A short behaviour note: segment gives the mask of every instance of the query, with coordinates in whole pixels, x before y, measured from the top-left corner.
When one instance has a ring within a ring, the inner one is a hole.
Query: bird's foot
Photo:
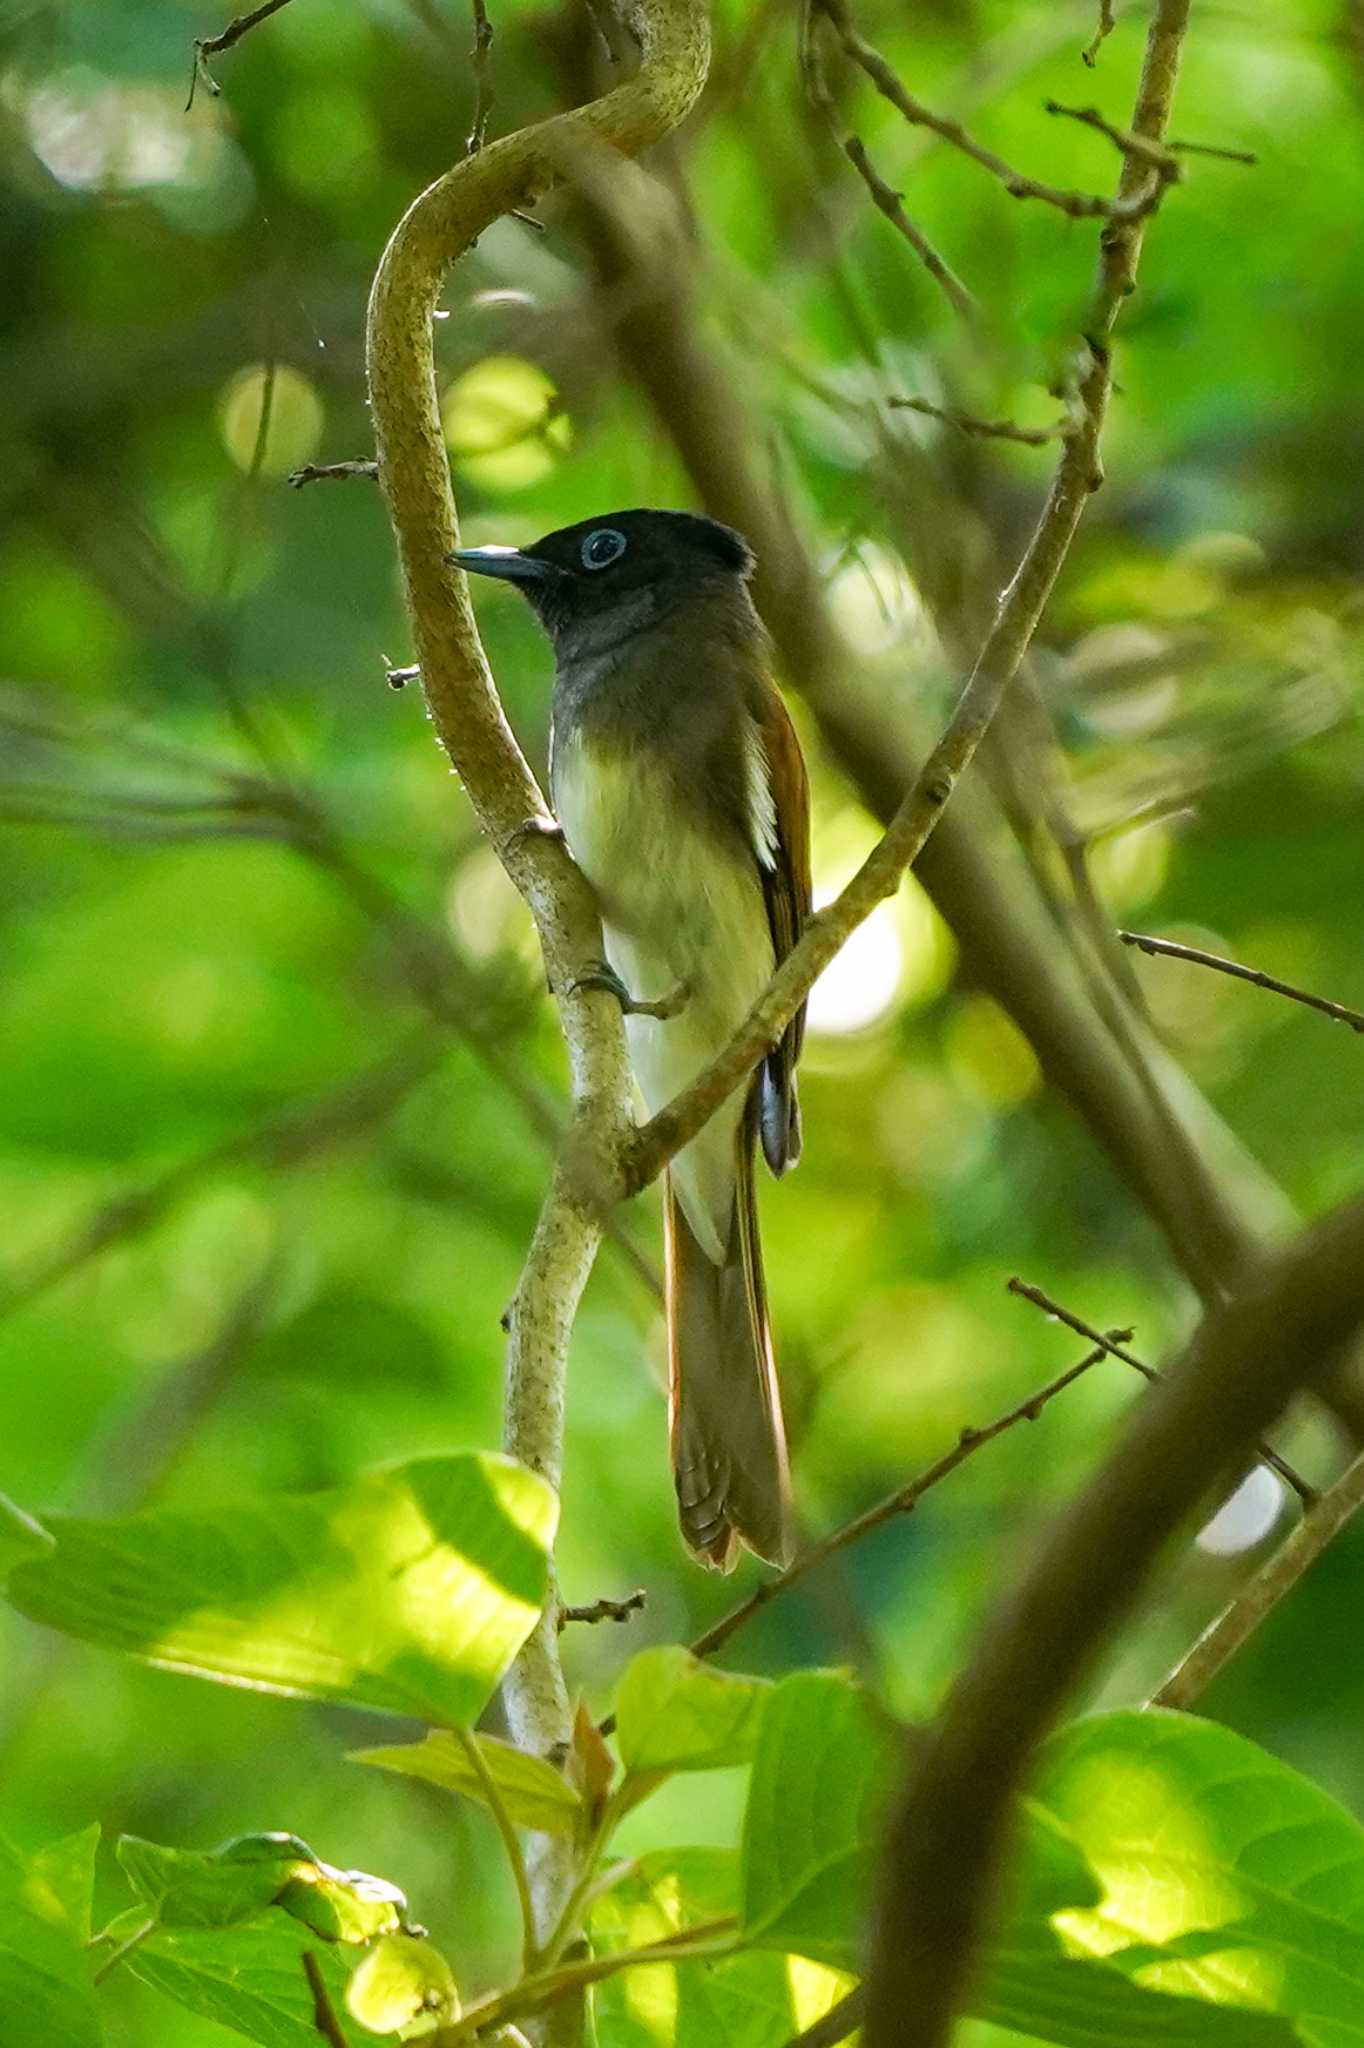
[[[600,988],[615,996],[625,1016],[646,1016],[662,1021],[676,1016],[685,1005],[690,993],[687,983],[680,984],[663,997],[652,1000],[637,999],[629,991],[619,976],[606,963],[600,963],[573,981],[570,992],[588,988]]]
[[[508,834],[503,844],[503,852],[508,851],[524,838],[564,839],[564,828],[558,821],[549,815],[533,815],[525,819]]]

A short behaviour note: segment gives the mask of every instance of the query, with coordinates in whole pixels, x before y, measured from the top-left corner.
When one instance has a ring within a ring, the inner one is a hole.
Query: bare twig
[[[842,140],[842,150],[863,180],[874,203],[915,251],[930,274],[939,284],[959,314],[970,319],[977,310],[976,302],[969,290],[906,212],[900,194],[893,190],[877,173],[860,138],[851,135]]]
[[[354,459],[330,464],[306,464],[290,472],[285,481],[297,490],[318,481],[361,479],[378,481],[378,465],[373,459]]]
[[[1264,972],[1190,946],[1123,929],[1116,935],[1125,944],[1153,957],[1167,957],[1199,965],[1249,983],[1311,1008],[1358,1033],[1364,1033],[1364,1013],[1310,993]]]
[[[844,52],[912,126],[928,129],[988,171],[1012,198],[1045,202],[1073,219],[1106,219],[1116,222],[1138,221],[1154,210],[1177,167],[1147,172],[1140,181],[1127,187],[1114,198],[1055,187],[1021,173],[978,141],[954,118],[936,113],[908,91],[896,72],[860,32],[845,0],[814,0],[833,27]]]
[[[622,1599],[601,1598],[585,1605],[567,1605],[560,1608],[559,1629],[570,1623],[596,1624],[607,1620],[617,1623],[627,1623],[635,1613],[643,1610],[647,1602],[647,1594],[641,1588]]]
[[[1177,1709],[1190,1708],[1364,1504],[1364,1456],[1359,1456],[1321,1496],[1275,1552],[1269,1557],[1227,1608],[1203,1634],[1151,1698],[1150,1706]]]
[[[494,32],[487,14],[485,0],[471,0],[474,29],[474,42],[469,56],[475,83],[475,100],[471,128],[466,140],[466,153],[472,155],[482,149],[487,139],[487,130],[495,98],[491,82],[491,50]]]
[[[428,2037],[432,2048],[462,2048],[516,2018],[548,2010],[567,1997],[625,1970],[724,1954],[733,1944],[737,1922],[728,1917],[686,1927],[673,1936],[646,1947],[616,1951],[569,1962],[500,1993],[492,1993],[467,2008],[459,2019]]]
[[[1064,117],[1091,128],[1105,137],[1125,155],[1144,163],[1167,179],[1177,179],[1181,173],[1169,147],[1117,126],[1110,122],[1094,107],[1080,108],[1061,103],[1049,98],[1044,103],[1045,112],[1055,117]]]
[[[1082,52],[1082,60],[1089,69],[1095,68],[1101,46],[1116,27],[1115,0],[1099,0],[1099,11],[1096,31],[1090,43]]]
[[[1198,142],[1170,140],[1167,145],[1172,154],[1195,154],[1236,163],[1251,167],[1258,167],[1259,156],[1253,151]]]
[[[1077,1334],[1101,1346],[1153,1384],[1159,1380],[1160,1374],[1116,1342],[1102,1336],[1080,1317],[1053,1299],[1041,1289],[1014,1275],[1007,1283],[1008,1291],[1029,1302],[1051,1319],[1060,1322]],[[1269,1445],[1262,1444],[1256,1447],[1258,1459],[1276,1473],[1297,1495],[1306,1509],[1318,1499],[1318,1491]]]
[[[698,1658],[714,1655],[758,1612],[833,1556],[886,1522],[913,1513],[924,1497],[977,1451],[1021,1422],[1036,1420],[1049,1403],[1109,1354],[1110,1346],[1132,1336],[1130,1330],[1111,1332],[1077,1363],[988,1424],[963,1430],[956,1444],[912,1480],[818,1542],[777,1575],[759,1584],[752,1593],[693,1641],[689,1648]]]
[[[906,240],[959,314],[968,319],[978,310],[971,293],[904,209],[901,194],[893,190],[876,171],[860,138],[847,133],[825,79],[818,36],[815,0],[806,0],[802,11],[800,49],[802,74],[809,99],[836,138],[842,150],[862,178],[875,205]]]
[[[958,409],[939,406],[921,398],[892,396],[885,401],[890,409],[910,411],[943,422],[970,436],[1000,439],[1032,447],[1045,446],[1064,436],[1070,430],[1071,420],[1067,417],[1041,428],[1026,428],[1008,420],[989,421]]]
[[[230,21],[224,29],[214,36],[194,39],[194,67],[187,107],[192,106],[196,84],[201,79],[210,93],[217,97],[221,91],[208,66],[208,57],[226,52],[257,26],[289,4],[289,0],[262,0],[262,4],[249,12]]]
[[[334,2007],[316,1955],[311,1949],[305,1948],[302,1953],[302,1963],[313,2001],[313,2024],[318,2035],[333,2048],[349,2048],[345,2033]]]

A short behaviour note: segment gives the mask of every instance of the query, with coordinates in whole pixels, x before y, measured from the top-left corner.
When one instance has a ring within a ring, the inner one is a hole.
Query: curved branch
[[[704,0],[625,0],[622,12],[641,54],[638,73],[596,102],[517,132],[462,160],[417,199],[397,227],[378,267],[368,311],[367,364],[381,487],[389,505],[422,684],[438,735],[496,851],[534,916],[551,985],[559,999],[572,1079],[574,1114],[509,1314],[504,1442],[510,1452],[557,1486],[560,1478],[566,1360],[574,1316],[601,1237],[603,1213],[620,1186],[618,1165],[631,1127],[631,1096],[620,1011],[611,995],[574,986],[602,947],[595,902],[561,841],[533,828],[547,816],[543,797],[504,716],[475,625],[465,578],[446,565],[459,537],[438,407],[432,339],[433,314],[448,268],[502,213],[534,203],[556,180],[568,155],[590,138],[629,156],[661,138],[684,117],[704,83],[710,53]],[[553,1594],[507,1685],[508,1720],[520,1745],[543,1755],[570,1736],[570,1715],[557,1644],[557,1595]],[[540,1931],[552,1926],[570,1874],[571,1845],[546,1838],[532,1874]]]

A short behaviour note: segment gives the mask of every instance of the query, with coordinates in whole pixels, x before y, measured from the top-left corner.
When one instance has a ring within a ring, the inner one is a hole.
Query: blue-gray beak
[[[561,572],[550,563],[509,546],[489,545],[484,547],[456,550],[445,558],[466,571],[520,583],[542,583],[558,577]]]

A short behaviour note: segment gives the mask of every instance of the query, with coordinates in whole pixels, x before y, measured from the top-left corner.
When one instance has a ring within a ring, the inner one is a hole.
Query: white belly
[[[641,757],[575,744],[555,747],[554,796],[570,848],[600,899],[608,962],[637,999],[656,1000],[684,983],[690,992],[682,1010],[667,1020],[627,1016],[626,1029],[632,1068],[650,1114],[664,1106],[725,1046],[771,978],[773,949],[756,859],[737,845],[731,853],[677,800],[672,779]],[[733,1211],[735,1134],[743,1109],[743,1090],[736,1092],[672,1164],[674,1186],[691,1228],[716,1264],[723,1261]]]

